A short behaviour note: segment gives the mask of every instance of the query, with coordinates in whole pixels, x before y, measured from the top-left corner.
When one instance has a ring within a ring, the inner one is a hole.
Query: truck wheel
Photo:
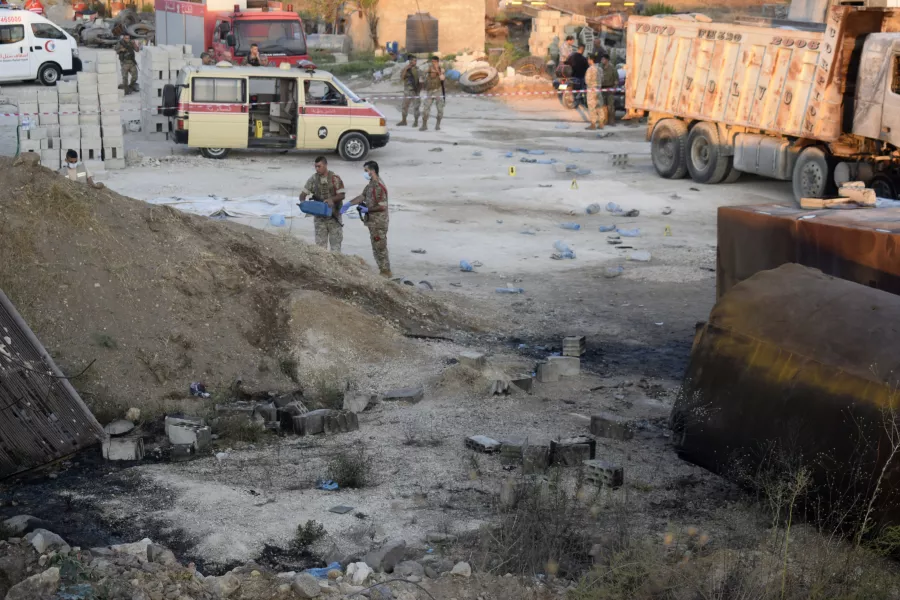
[[[205,157],[211,159],[223,159],[229,154],[229,149],[225,148],[201,148],[201,154]]]
[[[823,198],[830,193],[833,187],[833,171],[824,151],[817,147],[808,147],[801,152],[796,161],[792,175],[792,185],[795,199],[799,204],[800,198]]]
[[[743,172],[737,169],[733,165],[733,157],[728,157],[728,165],[729,163],[728,171],[722,183],[729,184],[737,182],[740,178]]]
[[[705,184],[716,184],[722,182],[728,173],[729,157],[722,153],[717,129],[715,125],[708,123],[702,122],[695,125],[688,136],[687,149],[687,168],[693,180],[698,183]]]
[[[894,183],[888,175],[881,173],[874,177],[869,187],[871,187],[875,192],[877,197],[895,200],[897,197],[897,189]]]
[[[346,134],[339,142],[338,149],[338,153],[344,160],[351,161],[358,161],[364,159],[368,154],[370,147],[368,139],[361,133],[354,132]]]
[[[664,119],[657,123],[651,135],[651,157],[655,169],[661,177],[671,179],[682,179],[687,172],[686,159],[686,150],[688,134],[686,125],[681,121],[674,119]]]
[[[40,83],[46,86],[55,86],[61,77],[62,74],[60,69],[57,65],[48,63],[44,65],[39,69],[38,76]]]

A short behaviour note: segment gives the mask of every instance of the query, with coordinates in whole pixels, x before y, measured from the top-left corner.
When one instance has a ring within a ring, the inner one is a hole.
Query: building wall
[[[418,0],[418,5],[416,0],[380,0],[378,9],[379,17],[378,38],[381,46],[388,42],[397,41],[401,49],[406,46],[406,27],[407,17],[414,14],[420,9],[438,20],[438,51],[442,54],[458,53],[466,50],[483,51],[485,44],[485,0]],[[371,50],[373,47],[367,21],[358,11],[350,14],[348,32],[352,39],[354,50]]]

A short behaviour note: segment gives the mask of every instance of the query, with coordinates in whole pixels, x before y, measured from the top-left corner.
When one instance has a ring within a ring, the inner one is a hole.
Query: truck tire
[[[459,84],[465,92],[476,94],[485,92],[499,83],[499,74],[495,68],[491,67],[477,68],[467,72],[460,77]]]
[[[889,175],[880,172],[879,174],[875,175],[868,187],[871,187],[876,193],[877,197],[895,200],[897,199],[897,187]]]
[[[686,125],[682,121],[675,119],[663,119],[656,124],[651,135],[651,156],[654,168],[661,177],[669,179],[681,179],[687,174],[686,152],[688,133]]]
[[[688,137],[686,158],[688,171],[695,182],[703,184],[717,184],[723,181],[728,173],[729,163],[729,157],[723,154],[719,140],[718,131],[714,124],[703,122],[696,124],[691,130]]]
[[[537,76],[547,76],[546,60],[540,57],[534,56],[527,56],[516,61],[511,65],[517,74],[534,77]]]
[[[829,162],[826,153],[819,147],[808,147],[802,151],[796,160],[792,174],[792,187],[795,200],[799,203],[801,198],[823,198],[830,194],[834,187],[833,180],[833,169]]]
[[[171,117],[177,115],[178,95],[176,86],[171,84],[165,84],[162,90],[162,113],[164,116]]]
[[[728,171],[722,183],[729,184],[737,182],[740,178],[743,172],[737,169],[733,165],[733,157],[728,157],[728,161],[729,165]]]
[[[342,159],[349,161],[358,161],[364,159],[368,154],[370,147],[369,141],[363,133],[355,132],[351,132],[343,136],[339,141],[337,150]]]
[[[201,154],[205,157],[211,159],[222,159],[226,158],[229,153],[229,149],[225,148],[201,148]]]
[[[46,63],[39,68],[38,75],[38,81],[45,86],[55,86],[62,76],[62,72],[58,65],[51,63]]]

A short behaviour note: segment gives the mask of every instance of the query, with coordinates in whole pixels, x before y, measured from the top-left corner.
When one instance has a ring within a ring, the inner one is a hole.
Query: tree
[[[370,34],[373,44],[376,49],[380,47],[378,36],[378,25],[379,19],[377,11],[379,0],[359,0],[358,2],[361,13],[367,20]]]

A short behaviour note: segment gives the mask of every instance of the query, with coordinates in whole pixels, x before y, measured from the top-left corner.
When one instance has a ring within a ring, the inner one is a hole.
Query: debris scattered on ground
[[[667,206],[662,210],[661,214],[665,216],[666,215],[672,214],[673,210],[672,208]]]
[[[630,254],[628,258],[629,260],[641,262],[647,262],[651,260],[651,255],[649,251],[635,251]]]

